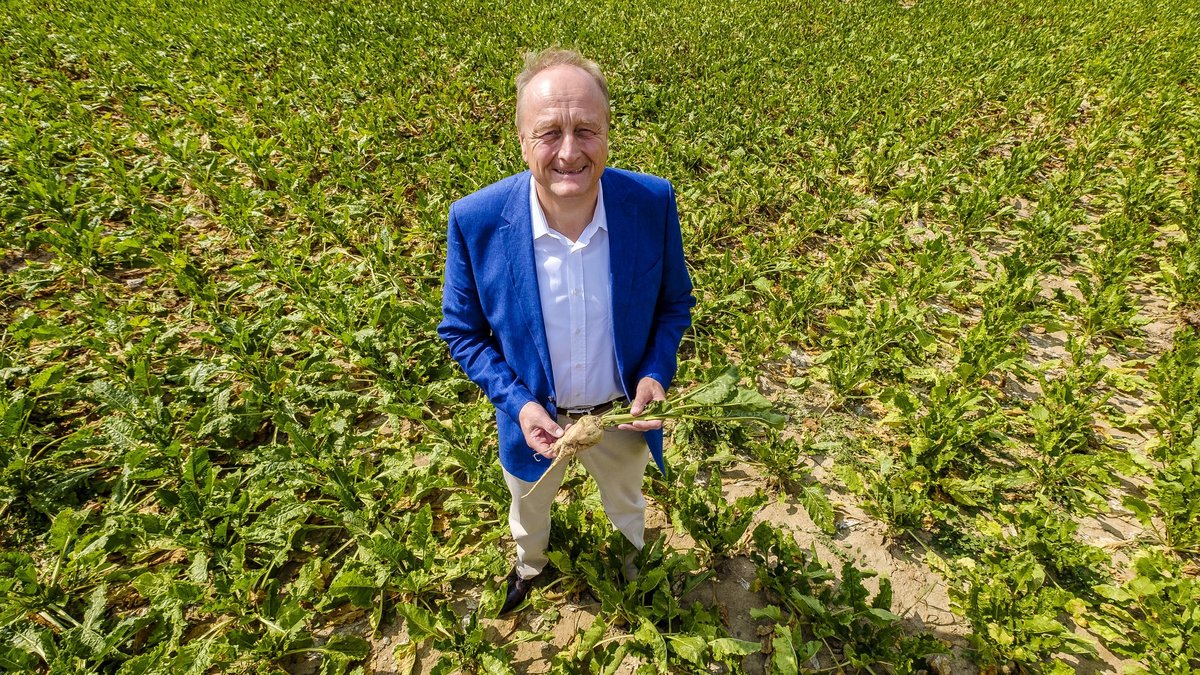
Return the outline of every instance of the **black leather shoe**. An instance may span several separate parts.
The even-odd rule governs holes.
[[[533,586],[534,582],[534,578],[528,579],[523,579],[519,577],[515,568],[509,574],[506,580],[506,599],[499,612],[499,617],[511,612],[524,602]]]

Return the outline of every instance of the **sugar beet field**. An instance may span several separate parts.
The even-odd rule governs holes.
[[[1200,668],[1200,7],[1196,2],[821,0],[800,3],[606,2],[351,1],[74,2],[7,0],[0,30],[0,669],[42,673],[873,672],[1193,672]],[[562,573],[513,618],[495,619],[511,549],[492,409],[435,336],[450,202],[523,167],[513,125],[513,78],[524,52],[553,44],[577,47],[607,69],[615,105],[610,164],[673,180],[698,303],[682,349],[678,387],[700,382],[732,364],[790,417],[783,431],[684,422],[668,428],[668,476],[648,471],[649,540],[636,584],[620,582],[618,543],[589,479],[571,472],[554,511],[553,562]]]

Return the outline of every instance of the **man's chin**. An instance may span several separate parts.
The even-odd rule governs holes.
[[[557,181],[551,185],[551,194],[555,197],[561,199],[572,199],[583,198],[589,196],[594,196],[596,192],[596,183],[585,184],[563,181]]]

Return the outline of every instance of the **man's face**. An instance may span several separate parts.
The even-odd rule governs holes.
[[[525,88],[521,102],[519,134],[523,158],[529,167],[537,184],[539,199],[559,201],[565,205],[576,200],[595,199],[598,184],[606,164],[608,149],[608,115],[603,95],[598,85],[585,71],[572,66],[556,66],[538,73]]]

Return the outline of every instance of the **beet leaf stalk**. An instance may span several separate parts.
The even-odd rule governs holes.
[[[600,442],[605,428],[640,421],[697,420],[724,423],[757,423],[780,429],[788,419],[783,415],[773,412],[771,402],[753,387],[740,387],[740,377],[736,367],[730,367],[708,383],[671,395],[664,401],[652,401],[638,417],[631,414],[629,407],[616,407],[599,416],[585,415],[571,425],[552,447],[558,453],[546,473]],[[525,496],[529,495],[542,484],[544,476],[529,489]]]

